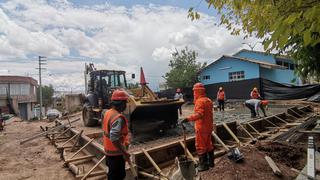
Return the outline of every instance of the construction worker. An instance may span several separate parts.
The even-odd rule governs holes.
[[[174,99],[183,99],[183,95],[181,89],[179,88],[176,89],[176,95],[175,93]],[[182,109],[180,105],[179,109],[180,117],[182,114]]]
[[[253,99],[261,99],[260,93],[259,93],[257,88],[255,87],[254,87],[250,94],[250,98]]]
[[[244,104],[245,104],[245,106],[249,108],[251,112],[251,118],[255,118],[258,114],[258,117],[260,117],[259,111],[259,107],[260,108],[264,115],[264,117],[267,117],[265,109],[265,105],[266,106],[268,105],[268,101],[267,100],[251,99],[250,100],[246,100]]]
[[[125,166],[125,161],[130,162],[130,155],[127,150],[129,143],[129,139],[128,132],[129,134],[128,125],[128,121],[125,116],[121,114],[126,108],[126,104],[127,102],[128,96],[125,91],[121,90],[115,90],[112,95],[111,100],[111,108],[105,113],[103,121],[103,132],[104,130],[103,142],[106,155],[106,163],[109,169],[107,175],[109,180],[122,180],[126,177]]]
[[[222,87],[219,87],[219,89],[217,93],[217,97],[218,107],[221,112],[221,110],[224,111],[224,106],[226,98],[225,93]]]
[[[194,113],[188,117],[182,120],[181,123],[184,123],[190,121],[195,121],[195,132],[196,136],[195,143],[197,153],[199,157],[199,162],[198,171],[204,171],[209,169],[209,166],[214,168],[214,154],[212,141],[211,136],[213,129],[215,129],[215,125],[213,119],[213,104],[211,100],[207,97],[206,97],[204,85],[201,83],[197,83],[193,86],[194,102],[195,106],[194,107]]]

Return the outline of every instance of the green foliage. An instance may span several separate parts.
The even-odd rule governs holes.
[[[183,48],[180,52],[177,50],[172,53],[172,58],[169,63],[170,68],[171,68],[170,72],[166,73],[165,78],[169,87],[174,88],[180,88],[191,87],[196,82],[198,82],[198,72],[207,65],[205,64],[207,63],[200,64],[202,63],[196,62],[197,54],[194,50],[189,50],[186,46],[184,50]]]
[[[54,90],[52,85],[51,84],[48,86],[42,86],[42,92],[43,106],[47,106],[52,104],[53,100],[53,96]],[[37,100],[39,104],[40,102],[40,90],[38,86],[37,91]]]
[[[220,15],[220,25],[225,25],[230,30],[232,35],[239,35],[242,30],[246,36],[244,37],[254,36],[263,40],[264,49],[268,51],[274,50],[278,50],[280,53],[285,52],[289,55],[295,58],[298,65],[297,73],[302,76],[306,77],[311,76],[319,77],[320,70],[319,65],[319,56],[317,52],[319,52],[320,36],[320,1],[316,0],[241,0],[243,1],[235,0],[206,0],[208,6],[216,9]],[[192,8],[189,8],[188,17],[192,19],[196,19]]]

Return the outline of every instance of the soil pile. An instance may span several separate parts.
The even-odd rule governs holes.
[[[266,179],[270,180],[275,179],[293,179],[297,175],[289,169],[291,168],[285,165],[286,164],[277,163],[277,165],[284,175],[280,178],[273,174],[272,170],[269,166],[267,162],[264,158],[266,154],[260,151],[254,147],[245,147],[240,149],[240,150],[244,157],[244,159],[242,162],[236,163],[232,161],[225,155],[215,161],[216,162],[215,167],[207,171],[199,173],[203,180],[226,179],[224,180],[235,179]]]
[[[264,152],[269,156],[277,163],[282,163],[288,166],[288,167],[292,167],[297,169],[301,169],[305,166],[306,162],[306,153],[307,155],[306,149],[301,146],[297,145],[287,144],[289,143],[269,142],[265,142],[257,145],[257,149]]]

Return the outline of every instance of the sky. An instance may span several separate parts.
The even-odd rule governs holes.
[[[246,44],[255,44],[258,40],[254,38],[243,39],[243,35],[233,37],[225,27],[216,25],[220,17],[213,8],[209,9],[205,0],[95,0],[14,0],[6,1],[0,0],[0,74],[4,74],[30,76],[38,80],[37,61],[39,56],[45,56],[47,61],[43,75],[42,81],[44,85],[52,84],[56,90],[75,91],[84,91],[84,79],[83,74],[85,63],[93,62],[98,69],[105,69],[126,70],[128,82],[136,82],[139,78],[139,71],[142,66],[147,80],[152,90],[159,91],[159,83],[165,82],[164,76],[170,69],[168,65],[172,52],[187,47],[196,51],[199,55],[197,61],[210,63],[225,54],[230,55],[244,48],[250,49]],[[192,21],[187,18],[189,7],[194,7],[201,15],[200,20]],[[258,43],[254,50],[262,50],[262,46]],[[136,73],[136,79],[131,79],[131,73]]]

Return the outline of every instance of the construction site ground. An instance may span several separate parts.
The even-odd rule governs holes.
[[[18,118],[13,118],[5,125],[5,130],[0,132],[0,170],[1,174],[0,179],[74,179],[73,175],[67,168],[63,168],[63,161],[61,161],[55,147],[51,145],[47,138],[42,137],[24,144],[20,146],[19,140],[33,135],[40,132],[40,126],[47,126],[51,123],[45,120],[41,121],[34,121],[30,122],[22,121]],[[216,167],[200,174],[203,179],[279,179],[272,172],[264,158],[265,154],[271,156],[284,174],[284,179],[292,179],[298,175],[290,170],[291,167],[301,170],[305,164],[306,156],[306,148],[305,144],[298,146],[271,144],[255,144],[257,145],[241,147],[241,151],[245,157],[245,161],[238,164],[231,162],[225,155],[216,159]],[[146,141],[138,141],[130,147],[130,152],[138,151],[142,148],[150,148],[165,143],[182,139],[180,128],[176,128],[166,136],[165,134],[160,138],[155,137]],[[235,107],[228,107],[223,115],[219,112],[215,112],[216,121],[247,120],[251,119],[249,111],[240,105]],[[287,108],[301,102],[289,102],[285,104],[282,102],[276,102],[273,107],[272,104],[267,112],[270,115],[282,112]],[[81,119],[72,125],[79,130],[83,129],[85,134],[91,134],[101,131],[100,127],[95,127],[91,128],[83,126]],[[183,106],[183,115],[181,118],[185,117],[193,112],[193,105]],[[188,134],[190,137],[193,133],[191,125],[188,129]],[[72,114],[73,117],[81,117],[81,113]],[[280,152],[283,154],[273,155],[276,151]]]

